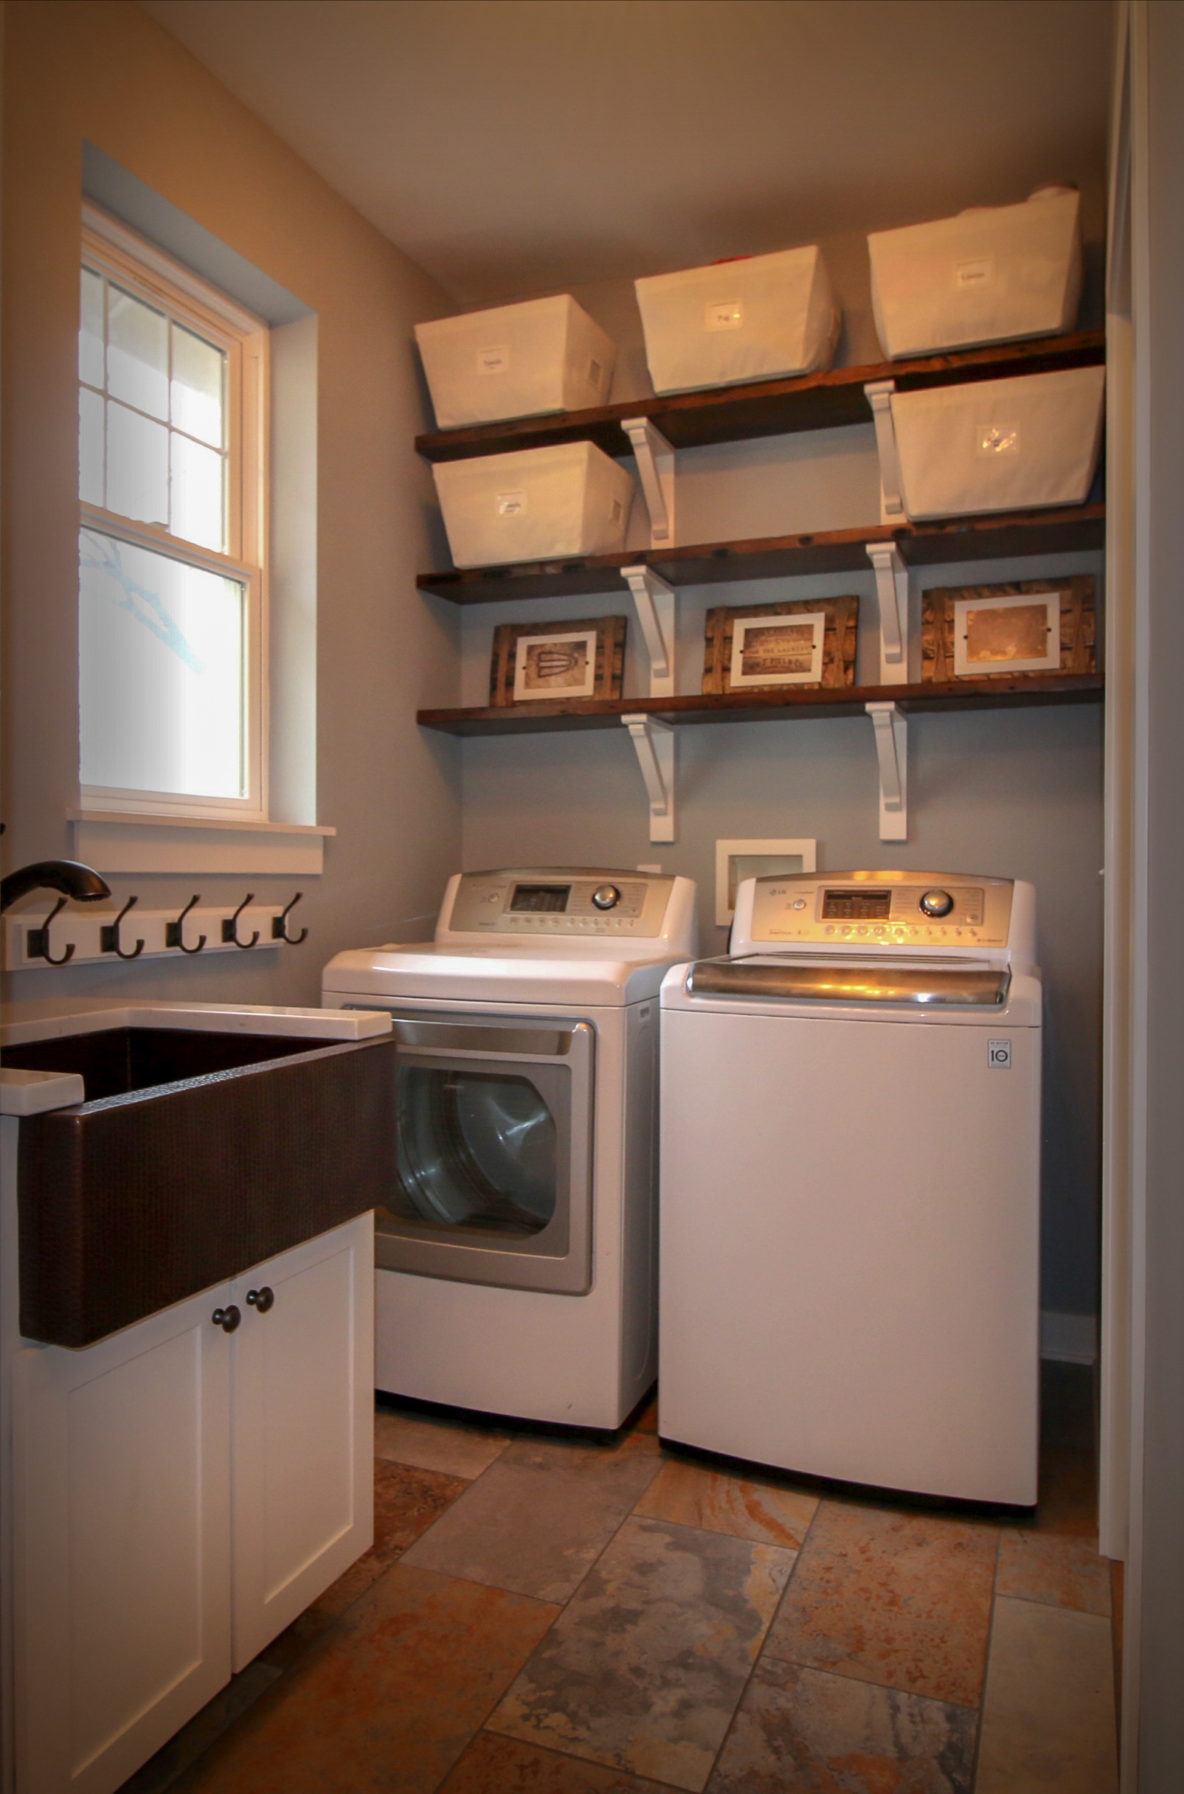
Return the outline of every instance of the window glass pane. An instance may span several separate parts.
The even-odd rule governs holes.
[[[80,536],[81,777],[84,784],[130,790],[225,798],[245,797],[245,635],[247,594],[244,582],[201,570],[87,528]]]
[[[81,319],[79,343],[79,378],[95,388],[103,389],[104,381],[103,313],[103,279],[88,269],[83,269],[81,276]]]
[[[100,506],[104,505],[104,421],[105,403],[100,395],[85,388],[79,390],[79,496],[82,501]]]
[[[107,383],[111,395],[159,419],[168,419],[168,377],[167,370],[168,324],[165,316],[112,284],[109,288],[108,324]]]
[[[224,448],[224,387],[225,353],[191,332],[174,323],[172,329],[171,419],[174,426],[216,448]]]
[[[224,461],[220,454],[177,434],[171,434],[171,511],[169,528],[172,534],[216,550],[224,548]]]
[[[168,525],[168,433],[166,427],[110,401],[107,407],[107,508],[131,519]]]

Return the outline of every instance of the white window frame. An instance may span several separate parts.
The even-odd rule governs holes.
[[[218,552],[186,541],[163,526],[140,522],[80,500],[80,530],[89,527],[126,543],[162,553],[179,562],[235,579],[245,590],[245,796],[236,799],[81,785],[84,810],[159,817],[268,822],[269,731],[268,727],[269,649],[267,570],[269,462],[269,333],[263,321],[105,212],[88,203],[83,209],[81,264],[105,276],[227,352],[227,475],[225,552]]]

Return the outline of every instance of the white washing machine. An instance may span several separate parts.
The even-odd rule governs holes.
[[[391,1120],[398,1137],[399,1183],[376,1221],[376,1383],[382,1391],[513,1416],[604,1428],[618,1427],[650,1387],[656,1372],[656,1195],[658,994],[663,972],[695,951],[695,886],[686,878],[612,869],[522,868],[455,875],[449,883],[432,942],[348,951],[333,958],[323,974],[323,1001],[335,1007],[377,1007],[392,1013],[398,1045]]]
[[[667,1439],[820,1477],[987,1502],[1032,1505],[1037,1494],[1041,988],[1034,960],[1034,889],[1021,881],[961,874],[863,871],[756,878],[739,887],[730,956],[672,969],[663,984],[659,1430]]]

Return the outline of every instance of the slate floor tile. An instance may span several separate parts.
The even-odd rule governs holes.
[[[800,1549],[819,1503],[817,1498],[760,1478],[748,1478],[722,1472],[692,1461],[674,1459],[667,1461],[634,1510],[638,1515],[665,1520],[796,1550]]]
[[[997,1598],[982,1715],[980,1752],[975,1794],[1117,1794],[1117,1759],[1109,1620],[1103,1617],[1029,1601]]]
[[[1093,1543],[1088,1539],[1023,1528],[1002,1533],[996,1583],[996,1593],[1108,1616],[1111,1610],[1111,1578],[1109,1561],[1099,1556]]]
[[[656,1441],[639,1435],[609,1449],[546,1439],[514,1442],[405,1555],[407,1563],[549,1601],[566,1601],[657,1472],[660,1462]]]
[[[765,1647],[769,1657],[874,1683],[938,1701],[976,1707],[979,1703],[985,1666],[999,1530],[987,1523],[826,1500],[822,1502],[798,1561],[790,1594],[782,1605]]]
[[[349,1625],[323,1650],[281,1679],[176,1787],[181,1794],[432,1794],[552,1623],[557,1609],[543,1603],[398,1565],[392,1566],[354,1608]]]
[[[694,1792],[703,1789],[795,1559],[791,1551],[663,1522],[631,1518],[625,1522],[491,1718],[489,1729]]]
[[[341,1615],[421,1534],[425,1532],[469,1485],[460,1478],[379,1458],[375,1464],[374,1546],[344,1572],[309,1609],[310,1618]]]
[[[375,1415],[375,1453],[379,1457],[469,1480],[476,1479],[504,1449],[510,1438],[509,1431],[459,1417],[453,1420],[430,1413],[379,1406]]]
[[[945,1704],[847,1678],[762,1658],[757,1667],[708,1786],[707,1794],[971,1794],[977,1715],[971,1708]]]
[[[478,1735],[440,1789],[440,1794],[675,1794],[668,1784],[662,1784],[588,1761],[543,1750],[496,1734],[484,1731]]]

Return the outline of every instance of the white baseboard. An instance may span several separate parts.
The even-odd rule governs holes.
[[[1050,1311],[1042,1311],[1040,1319],[1040,1351],[1042,1359],[1090,1365],[1096,1363],[1098,1342],[1097,1318],[1091,1315]]]

